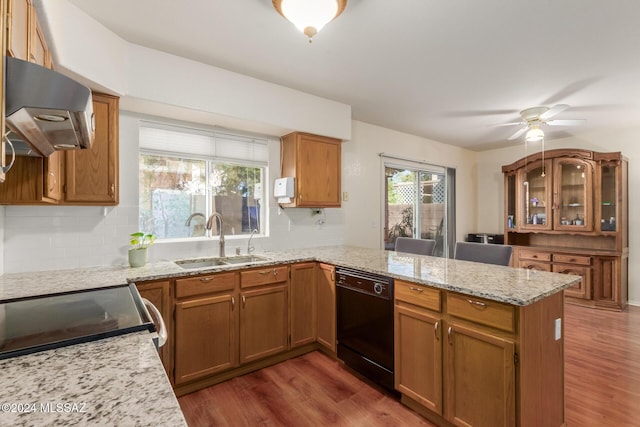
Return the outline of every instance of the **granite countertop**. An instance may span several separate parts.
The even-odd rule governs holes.
[[[416,283],[507,303],[519,306],[526,306],[573,285],[580,280],[578,276],[468,262],[450,259],[399,253],[390,251],[349,246],[332,246],[284,251],[263,252],[259,255],[269,257],[268,261],[250,264],[209,267],[193,270],[183,269],[171,261],[154,262],[140,268],[130,268],[126,266],[101,267],[67,270],[8,274],[0,276],[0,300],[109,286],[131,282],[161,279],[240,269],[250,267],[309,261],[318,261],[345,267],[351,267]]]
[[[184,418],[149,334],[145,332],[116,337],[47,351],[0,361],[0,404],[15,403],[14,407],[0,406],[0,425],[80,425],[111,424],[123,419],[132,425],[156,425],[160,419],[163,425],[186,425]],[[154,262],[138,269],[125,266],[95,267],[79,269],[8,274],[0,276],[0,301],[10,299],[104,287],[145,280],[154,280],[262,266],[310,261],[320,261],[338,266],[355,268],[416,283],[516,305],[525,306],[568,287],[581,279],[577,276],[543,272],[349,246],[334,246],[260,253],[269,260],[250,264],[221,266],[189,270],[182,269],[172,261]],[[4,408],[19,410],[25,413],[7,412]]]
[[[0,426],[118,425],[153,426],[160,424],[168,426],[183,426],[187,425],[163,368],[149,332],[140,332],[32,354],[0,361]]]

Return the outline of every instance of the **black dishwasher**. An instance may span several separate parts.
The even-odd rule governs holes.
[[[393,278],[347,268],[336,268],[337,353],[338,358],[344,361],[346,365],[392,392],[394,387],[394,347]]]

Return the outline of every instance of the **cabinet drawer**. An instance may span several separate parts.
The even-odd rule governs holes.
[[[511,332],[515,331],[515,314],[514,307],[496,302],[469,296],[447,293],[447,311],[450,315],[506,331]]]
[[[551,253],[546,252],[542,252],[530,250],[519,250],[519,259],[524,259],[551,262]]]
[[[570,264],[587,265],[591,265],[591,257],[587,256],[574,255],[568,254],[553,254],[553,261],[559,263]]]
[[[402,281],[396,279],[395,283],[394,296],[396,300],[400,300],[412,304],[435,311],[441,311],[441,294],[439,290],[434,289],[420,285]]]
[[[235,288],[236,280],[236,273],[226,273],[220,274],[202,276],[179,279],[176,280],[176,297],[181,298],[210,293],[232,290]]]
[[[273,267],[241,272],[240,275],[240,282],[242,288],[265,285],[268,284],[283,282],[287,281],[288,277],[288,266],[282,266],[280,267]]]

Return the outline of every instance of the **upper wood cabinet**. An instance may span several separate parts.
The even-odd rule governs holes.
[[[8,0],[7,9],[7,38],[6,51],[9,56],[24,60],[33,62],[48,68],[52,68],[50,53],[39,22],[36,15],[35,8],[31,0]]]
[[[118,198],[118,97],[93,93],[93,106],[95,117],[95,139],[90,149],[63,152],[57,151],[47,158],[22,156],[17,157],[13,167],[6,175],[6,182],[0,185],[0,204],[21,204],[25,205],[48,204],[99,205],[117,205]]]
[[[31,17],[35,14],[31,0],[7,0],[7,36],[6,51],[9,56],[27,61],[30,57],[29,44],[30,46],[31,29],[33,21]]]
[[[89,205],[117,205],[119,200],[118,175],[118,165],[119,99],[113,96],[93,93],[93,106],[95,121],[95,139],[90,149],[66,151],[65,198],[65,203]]]
[[[290,204],[282,204],[283,207],[341,207],[341,140],[299,132],[295,132],[282,137],[282,177],[295,177],[295,198]]]

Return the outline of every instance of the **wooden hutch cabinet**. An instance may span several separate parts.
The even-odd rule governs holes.
[[[628,268],[628,160],[619,153],[604,153],[573,149],[557,149],[529,156],[502,167],[505,181],[505,243],[514,246],[513,265],[517,267],[571,274],[582,276],[582,281],[565,292],[566,302],[613,310],[623,310],[627,304]]]

